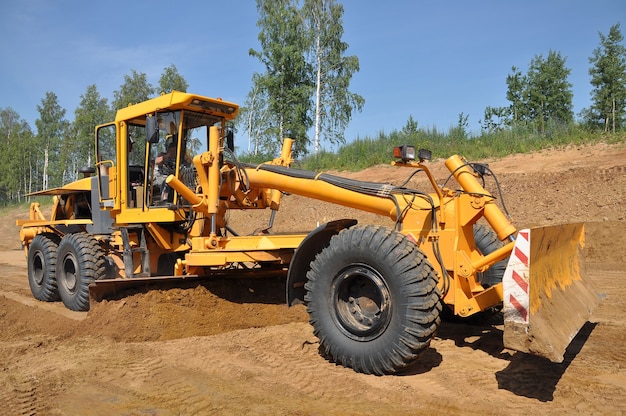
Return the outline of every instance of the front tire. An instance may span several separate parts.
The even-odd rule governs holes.
[[[92,237],[83,233],[67,234],[62,240],[58,247],[57,272],[57,281],[59,294],[66,308],[77,311],[89,311],[89,284],[105,275],[105,262],[104,255],[97,241]]]
[[[57,259],[57,250],[60,239],[56,234],[47,233],[36,235],[31,242],[28,249],[28,279],[31,292],[35,298],[41,301],[50,302],[59,300],[59,295],[55,276]]]
[[[396,372],[412,364],[429,345],[440,322],[441,303],[435,275],[433,269],[417,246],[400,233],[379,226],[357,226],[343,230],[332,238],[328,246],[317,255],[307,276],[305,301],[315,335],[319,338],[321,348],[332,361],[363,373],[380,375]]]

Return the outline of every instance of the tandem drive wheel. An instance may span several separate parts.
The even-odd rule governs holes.
[[[76,311],[89,311],[89,284],[105,274],[105,262],[103,253],[96,239],[84,233],[77,233],[64,236],[59,245],[57,253],[57,262],[56,273],[58,289],[61,299],[67,308]]]
[[[57,250],[60,239],[56,234],[47,233],[45,234],[39,234],[35,236],[29,246],[28,253],[28,275],[29,285],[32,293],[35,298],[41,301],[50,302],[59,300],[59,295],[55,276],[57,257]]]

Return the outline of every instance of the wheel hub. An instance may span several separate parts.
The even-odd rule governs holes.
[[[364,341],[374,339],[384,332],[389,323],[391,316],[391,306],[389,289],[377,271],[366,265],[353,265],[339,273],[335,279],[331,288],[334,302],[334,318],[342,332],[354,340]]]
[[[44,275],[44,261],[43,256],[41,252],[37,252],[33,257],[33,270],[32,274],[34,282],[39,286],[43,285]]]
[[[76,273],[77,269],[76,261],[73,256],[69,255],[63,259],[63,270],[61,278],[63,284],[66,289],[72,294],[75,290],[77,282],[77,277]]]

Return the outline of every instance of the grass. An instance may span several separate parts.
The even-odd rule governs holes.
[[[301,163],[304,169],[313,170],[338,170],[357,171],[379,164],[388,164],[392,157],[392,150],[394,146],[406,144],[430,150],[434,159],[448,157],[454,154],[460,154],[469,159],[500,158],[511,154],[536,152],[541,150],[598,143],[626,143],[626,131],[614,134],[590,131],[574,126],[555,129],[542,133],[520,129],[513,131],[509,130],[488,134],[484,133],[475,137],[467,137],[463,134],[445,135],[435,130],[421,130],[411,133],[394,131],[389,134],[380,133],[374,138],[358,139],[341,147],[336,153],[324,152],[304,158]]]
[[[32,197],[29,202],[28,197],[23,197],[21,202],[11,202],[0,205],[0,217],[3,217],[18,210],[22,212],[28,213],[32,202],[39,202],[42,209],[49,208],[52,206],[52,198],[48,196],[41,196],[37,197]]]

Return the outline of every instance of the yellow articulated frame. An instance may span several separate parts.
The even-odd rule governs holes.
[[[306,236],[306,234],[292,234],[288,235],[271,235],[236,237],[213,239],[209,237],[197,237],[192,239],[192,250],[185,255],[184,266],[208,266],[212,267],[225,266],[233,263],[250,262],[288,262],[292,254]],[[217,246],[212,248],[213,241],[217,241]]]
[[[280,200],[271,196],[281,195],[277,190],[322,200],[386,216],[392,220],[401,222],[404,235],[409,233],[435,266],[442,260],[445,270],[438,269],[445,302],[454,307],[455,313],[462,316],[468,316],[498,304],[503,300],[501,284],[487,289],[477,281],[477,273],[509,255],[512,245],[484,257],[476,248],[473,235],[473,226],[483,215],[498,235],[507,237],[516,231],[507,218],[495,204],[495,200],[480,184],[463,159],[454,155],[445,163],[461,184],[462,192],[436,188],[437,193],[417,198],[404,198],[400,192],[395,199],[387,195],[374,195],[343,188],[315,177],[301,177],[288,175],[267,169],[245,167],[245,174],[251,190],[267,190],[269,200],[263,204],[278,210]],[[281,260],[277,250],[294,250],[304,237],[241,237],[226,239],[217,235],[212,226],[209,235],[192,238],[192,247],[182,263],[178,265],[177,273],[182,273],[183,266],[188,267],[187,274],[192,267],[218,267],[237,262],[263,262]],[[198,194],[184,185],[176,178],[171,176],[166,180],[177,192],[192,204],[194,210],[216,219],[218,199],[206,190],[219,189],[219,175],[213,149],[194,159],[204,193]],[[291,162],[289,153],[284,149],[290,147],[291,141],[286,139],[281,158],[270,163],[280,165]],[[434,184],[434,180],[425,166],[418,164],[418,168],[424,169]],[[217,142],[216,131],[211,130],[212,142]],[[229,188],[237,189],[237,185],[224,180]],[[433,230],[432,214],[434,213],[436,226]],[[244,200],[249,194],[240,195],[239,200]],[[439,244],[439,250],[433,249],[433,243]],[[404,163],[408,166],[416,167],[414,163]]]

